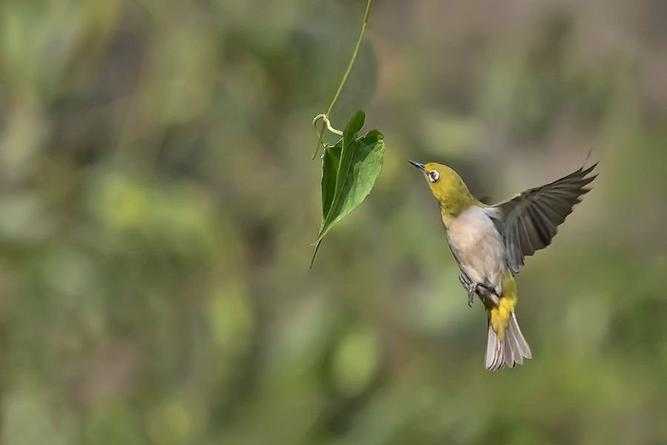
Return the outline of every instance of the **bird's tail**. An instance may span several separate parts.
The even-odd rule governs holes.
[[[518,300],[516,283],[512,275],[508,273],[503,280],[503,292],[495,305],[488,307],[488,336],[485,365],[488,370],[493,371],[499,370],[504,366],[513,367],[517,364],[522,364],[524,359],[532,358],[531,350],[519,327],[514,309]]]
[[[528,344],[523,336],[517,321],[516,314],[512,312],[506,329],[499,334],[495,332],[493,325],[489,321],[486,357],[486,368],[490,371],[496,371],[500,369],[504,366],[513,367],[517,364],[522,365],[524,359],[532,359],[532,354]]]

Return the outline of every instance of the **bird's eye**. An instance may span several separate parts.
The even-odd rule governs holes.
[[[434,183],[438,181],[440,176],[438,172],[434,170],[428,173],[428,177],[430,181],[430,182]]]

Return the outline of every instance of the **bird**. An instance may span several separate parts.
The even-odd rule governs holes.
[[[492,372],[522,364],[525,359],[532,359],[532,352],[520,329],[516,314],[518,300],[517,277],[525,263],[525,257],[533,255],[536,251],[549,246],[558,229],[573,209],[592,188],[591,184],[597,176],[596,169],[598,162],[586,168],[582,166],[566,176],[544,185],[528,189],[508,200],[495,204],[485,204],[473,196],[459,174],[447,165],[434,162],[424,163],[408,161],[422,172],[433,196],[439,205],[448,244],[453,257],[459,268],[459,281],[466,291],[468,298],[467,304],[471,308],[476,296],[487,313],[487,344],[485,358],[485,368]]]

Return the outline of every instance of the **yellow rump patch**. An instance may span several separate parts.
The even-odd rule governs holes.
[[[518,299],[516,282],[510,273],[507,273],[503,280],[503,292],[498,305],[490,310],[490,322],[499,339],[504,339],[505,332],[510,320],[512,314],[517,303]]]

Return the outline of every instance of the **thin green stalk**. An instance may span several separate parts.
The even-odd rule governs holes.
[[[343,75],[336,91],[324,115],[328,121],[333,108],[339,97],[343,88],[346,83],[355,61],[362,41],[365,33],[373,0],[367,0],[360,30],[351,58]],[[322,145],[325,130],[327,126],[324,121],[320,128],[318,140],[312,159],[315,159],[319,150]]]

